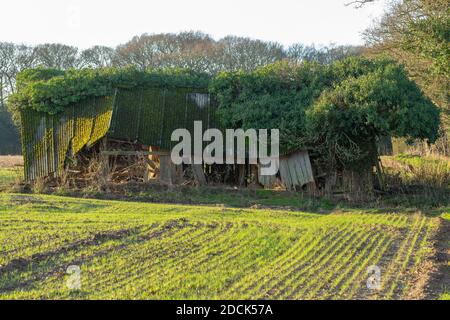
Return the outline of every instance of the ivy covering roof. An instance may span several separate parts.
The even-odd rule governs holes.
[[[9,97],[9,103],[13,105],[12,109],[22,110],[27,108],[50,114],[61,112],[70,105],[84,100],[88,98],[106,96],[113,94],[115,88],[133,89],[144,88],[207,88],[211,77],[207,74],[184,69],[162,69],[141,71],[131,67],[124,68],[79,69],[81,70],[71,69],[67,71],[40,68],[23,70],[17,77],[17,92]]]

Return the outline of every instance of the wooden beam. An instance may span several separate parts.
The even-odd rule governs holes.
[[[119,150],[115,151],[102,151],[101,154],[105,156],[128,156],[139,155],[146,156],[150,155],[161,156],[169,156],[170,154],[169,152],[163,151],[126,151]]]

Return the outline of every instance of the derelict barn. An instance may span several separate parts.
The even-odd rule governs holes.
[[[54,115],[29,109],[21,110],[23,152],[24,158],[25,180],[30,181],[46,177],[58,177],[63,173],[71,159],[83,150],[89,149],[98,144],[100,140],[113,142],[102,149],[101,153],[107,157],[122,156],[145,155],[149,161],[158,159],[158,178],[164,182],[174,183],[180,170],[170,163],[170,149],[178,142],[171,142],[171,133],[178,128],[187,128],[193,136],[194,121],[202,120],[203,130],[218,127],[216,112],[217,104],[208,92],[207,88],[163,88],[115,89],[114,94],[109,96],[90,98],[70,105]],[[312,168],[307,151],[299,151],[280,157],[280,177],[287,189],[294,189],[314,181]],[[207,183],[204,173],[206,166],[192,165],[192,173],[199,184]],[[259,183],[266,187],[272,186],[278,179],[274,176],[258,176]],[[130,145],[146,146],[145,150],[140,148],[129,148]],[[123,146],[128,146],[125,151]]]

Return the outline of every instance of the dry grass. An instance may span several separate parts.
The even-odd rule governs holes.
[[[19,166],[23,166],[24,162],[23,161],[23,157],[19,155],[8,155],[4,156],[0,156],[0,168],[13,168]]]
[[[422,156],[402,154],[394,157],[382,157],[382,161],[387,175],[389,186],[402,193],[420,192],[426,195],[440,193],[447,193],[450,188],[450,158],[441,156]]]
[[[4,155],[0,157],[0,191],[6,187],[8,188],[14,185],[19,185],[22,180],[23,174],[23,157],[18,155]]]

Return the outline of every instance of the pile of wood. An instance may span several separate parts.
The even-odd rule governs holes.
[[[170,185],[179,184],[190,184],[205,185],[207,182],[202,166],[190,166],[174,165],[171,160],[169,153],[154,147],[123,141],[108,139],[104,139],[101,143],[89,149],[84,150],[77,155],[69,164],[67,172],[59,180],[67,180],[76,187],[80,188],[98,185],[101,189],[101,186],[112,184],[120,184],[133,182],[142,183],[161,183]]]
[[[113,185],[118,185],[126,183],[154,183],[168,185],[190,185],[194,186],[215,185],[228,185],[241,187],[262,188],[284,188],[290,190],[308,189],[310,184],[315,190],[315,184],[313,172],[307,151],[298,151],[294,153],[280,158],[280,170],[277,176],[262,176],[259,165],[247,164],[237,164],[233,165],[223,164],[205,165],[207,164],[175,165],[171,160],[169,152],[150,146],[135,143],[104,138],[101,142],[79,153],[68,165],[68,170],[58,178],[60,183],[67,184],[71,187],[81,188],[92,187],[103,190]]]

